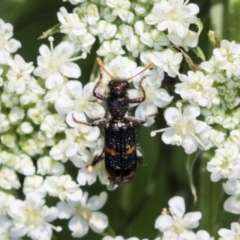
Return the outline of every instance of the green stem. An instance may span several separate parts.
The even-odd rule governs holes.
[[[222,185],[221,181],[217,182],[212,182],[210,179],[210,173],[207,171],[206,166],[208,161],[212,158],[212,154],[208,153],[203,153],[201,157],[200,172],[200,178],[199,201],[199,207],[202,214],[202,218],[200,222],[200,229],[206,230],[207,231],[213,236],[214,236],[216,240],[218,235],[217,233],[220,228],[220,222],[221,222],[219,217],[223,210],[221,209],[223,208],[222,204],[223,192]]]

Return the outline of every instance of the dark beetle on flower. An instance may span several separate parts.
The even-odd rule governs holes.
[[[91,126],[97,126],[103,123],[105,132],[105,146],[101,153],[101,154],[95,156],[91,164],[87,166],[89,170],[95,165],[103,159],[101,155],[105,154],[105,166],[110,182],[109,189],[113,189],[117,185],[129,182],[133,177],[138,163],[142,163],[143,159],[141,154],[137,149],[135,139],[135,125],[145,123],[149,117],[152,117],[156,115],[155,113],[151,115],[146,116],[145,119],[140,119],[126,116],[130,104],[143,102],[145,99],[145,92],[143,88],[142,83],[146,76],[141,78],[138,85],[141,92],[144,95],[141,97],[130,99],[127,92],[129,85],[128,81],[134,77],[142,73],[153,66],[152,62],[137,74],[127,79],[115,78],[112,77],[105,68],[100,58],[96,58],[101,69],[107,73],[112,79],[108,84],[109,92],[107,96],[101,94],[96,92],[97,89],[102,82],[102,74],[100,70],[100,77],[93,90],[93,95],[100,100],[106,101],[108,110],[110,114],[110,118],[108,120],[104,118],[96,121],[92,123],[88,123],[79,121],[72,115],[74,122]]]

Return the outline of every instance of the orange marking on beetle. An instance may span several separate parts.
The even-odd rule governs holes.
[[[136,145],[132,145],[126,152],[127,155],[129,155],[135,151],[136,149]]]
[[[111,149],[106,146],[105,145],[105,149],[104,147],[106,153],[110,154],[112,156],[116,156],[117,154],[117,152],[112,149]]]

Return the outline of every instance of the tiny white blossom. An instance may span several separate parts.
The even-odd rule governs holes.
[[[147,116],[148,115],[155,114],[158,112],[157,108],[163,108],[165,107],[172,101],[173,97],[171,97],[165,89],[161,88],[160,89],[164,75],[159,73],[153,70],[148,72],[144,72],[145,78],[143,82],[142,83],[146,96],[145,101],[139,104],[136,110],[135,115],[137,117],[144,120]],[[136,97],[141,97],[143,93],[139,89],[138,84],[140,80],[139,78],[135,78],[133,81],[134,86],[139,90],[136,90],[129,90],[129,96],[131,96],[131,98]],[[149,126],[150,125],[154,122],[152,118],[150,118],[145,125],[145,126]],[[136,72],[139,71],[140,68],[137,68]]]
[[[91,33],[99,38],[100,42],[103,42],[104,40],[108,40],[114,37],[117,31],[117,26],[109,22],[104,20],[100,20],[95,26],[90,26],[89,29]]]
[[[214,237],[211,237],[209,233],[203,230],[200,230],[196,232],[196,240],[214,240]]]
[[[61,162],[53,160],[53,159],[47,156],[44,157],[40,158],[39,158],[37,162],[37,173],[43,175],[59,175],[63,174],[64,170],[65,170],[64,166]]]
[[[93,102],[95,99],[92,94],[93,89],[95,85],[95,83],[90,83],[86,84],[83,89],[81,82],[77,81],[68,81],[63,87],[61,91],[61,95],[57,100],[55,104],[55,107],[58,113],[63,114],[67,114],[66,119],[67,119],[67,123],[70,124],[69,119],[72,119],[74,114],[79,113],[84,113],[90,118],[94,119],[103,118],[105,114],[105,110],[97,101]]]
[[[215,182],[220,180],[222,178],[236,179],[239,175],[240,169],[240,165],[239,148],[236,144],[232,143],[226,142],[223,146],[215,151],[215,155],[207,164],[207,168],[211,173],[211,180]]]
[[[163,46],[167,46],[169,45],[169,41],[166,36],[165,33],[157,31],[156,29],[152,29],[148,31],[141,34],[140,38],[141,42],[142,42],[150,48],[154,48],[157,52],[158,51],[162,50]]]
[[[100,18],[98,10],[98,6],[94,4],[90,3],[86,1],[73,10],[79,15],[77,16],[81,16],[81,21],[82,21],[87,24],[91,26],[92,25],[96,25],[99,21]]]
[[[196,119],[200,114],[200,108],[196,106],[187,106],[182,112],[181,108],[170,107],[165,111],[164,116],[167,122],[170,127],[161,130],[153,131],[150,136],[154,136],[158,132],[164,132],[162,135],[162,139],[166,144],[181,145],[184,149],[187,154],[190,154],[196,151],[198,147],[205,149],[207,149],[209,146],[205,144],[205,140],[209,145],[209,141],[210,127],[204,122]],[[206,135],[202,135],[203,132]]]
[[[56,133],[61,132],[63,132],[66,128],[67,127],[65,123],[65,117],[61,115],[57,114],[50,114],[52,115],[47,115],[43,120],[40,126],[40,129],[45,132],[46,136],[49,138],[50,138],[54,137]]]
[[[11,230],[11,236],[14,238],[22,237],[25,235],[29,236],[31,239],[36,240],[42,239],[46,240],[50,240],[52,236],[52,229],[55,229],[57,231],[61,231],[61,227],[55,227],[48,223],[57,218],[58,212],[56,207],[52,207],[50,208],[45,205],[45,201],[37,196],[39,195],[31,194],[27,196],[25,201],[15,200],[11,203],[10,208],[9,215],[12,217],[14,224],[13,228]]]
[[[58,203],[59,218],[68,218],[72,217],[69,223],[69,228],[72,232],[72,236],[80,238],[88,233],[89,227],[96,233],[101,233],[108,225],[108,219],[106,215],[98,211],[105,203],[107,199],[107,193],[103,192],[98,196],[93,196],[88,199],[88,194],[86,191],[83,196],[79,202],[76,203],[70,202],[68,206],[67,203],[61,202]]]
[[[62,201],[80,201],[80,200],[82,197],[82,191],[78,186],[71,178],[69,175],[63,175],[59,176],[53,176],[47,177],[44,183],[44,185],[50,196],[54,196],[59,198]]]
[[[96,38],[90,33],[86,33],[84,36],[78,37],[73,41],[75,49],[77,50],[75,51],[81,51],[86,53],[90,53],[90,51],[93,45],[96,40]]]
[[[130,11],[131,2],[128,0],[106,0],[106,5],[112,9],[112,14],[113,16],[117,16],[123,21],[127,21],[128,17],[129,17]]]
[[[0,216],[2,215],[6,215],[8,213],[9,209],[9,207],[11,203],[15,198],[13,195],[5,193],[6,192],[0,191]]]
[[[8,91],[12,93],[15,92],[18,94],[22,94],[25,90],[26,89],[26,85],[31,79],[30,75],[34,69],[33,64],[32,62],[28,63],[25,62],[23,58],[19,55],[15,55],[14,59],[10,58],[8,62],[9,66],[11,67],[7,73],[6,75],[8,79],[7,88]]]
[[[30,176],[29,176],[24,179],[23,190],[24,194],[27,195],[33,193],[38,195],[42,198],[45,197],[47,192],[44,186],[44,180],[42,176],[34,175]]]
[[[231,196],[225,200],[223,207],[225,211],[235,214],[240,214],[240,195],[235,195]]]
[[[3,240],[22,240],[18,238],[12,238],[10,235],[10,231],[13,225],[13,224],[12,220],[11,220],[4,215],[0,215],[0,239]]]
[[[167,73],[170,77],[175,77],[178,75],[180,66],[181,63],[183,58],[182,53],[172,51],[172,50],[168,48],[164,50],[159,52],[155,52],[154,51],[152,60],[154,64],[158,67],[158,71],[162,72],[163,71]]]
[[[218,232],[219,236],[220,236],[219,240],[236,240],[240,238],[240,227],[239,223],[235,222],[231,223],[231,230],[224,228],[220,229]]]
[[[60,32],[64,33],[69,35],[70,40],[74,40],[77,36],[82,36],[86,34],[87,33],[86,24],[82,22],[76,13],[68,13],[66,9],[67,8],[61,7],[60,10],[61,11],[57,13],[58,19],[59,20],[61,24],[60,28]]]
[[[101,45],[99,49],[97,50],[97,54],[100,56],[107,57],[107,60],[111,60],[115,57],[119,55],[123,55],[125,52],[122,48],[121,41],[119,40],[110,40],[108,41],[104,41]]]
[[[230,42],[226,40],[222,40],[220,46],[220,48],[215,48],[213,51],[213,53],[216,59],[218,68],[226,71],[226,76],[229,78],[233,77],[231,76],[239,77],[240,75],[240,66],[239,68],[240,62],[240,44],[238,44],[234,41]]]
[[[16,174],[16,172],[11,169],[6,167],[2,167],[0,170],[0,187],[4,189],[11,190],[13,188],[18,189],[21,185]]]
[[[100,149],[100,146],[97,146],[95,151],[90,151],[86,149],[77,155],[71,158],[71,160],[76,167],[80,168],[78,173],[77,180],[80,185],[80,186],[87,185],[85,184],[92,185],[96,181],[98,175],[102,184],[109,185],[109,181],[107,173],[106,173],[104,161],[100,162],[92,168],[90,170],[87,166],[93,162],[94,156],[101,154],[103,146]]]
[[[224,70],[221,70],[219,67],[217,59],[215,57],[211,57],[209,61],[203,62],[200,65],[203,70],[206,71],[206,75],[207,73],[210,77],[210,78],[214,79],[215,82],[223,83],[227,81],[227,78],[224,73]]]
[[[194,212],[186,213],[185,215],[185,206],[184,199],[181,197],[173,197],[168,201],[170,214],[166,213],[167,214],[163,214],[156,219],[155,224],[155,228],[159,229],[163,234],[163,240],[174,239],[187,239],[189,240],[194,239],[195,235],[190,229],[193,229],[199,226],[199,221],[202,217],[200,212]]]
[[[72,78],[77,78],[81,75],[81,71],[78,65],[71,62],[78,59],[82,57],[73,58],[69,58],[75,53],[74,45],[70,42],[62,42],[54,48],[52,43],[53,39],[50,37],[51,49],[46,45],[41,45],[39,49],[41,56],[38,56],[37,60],[38,62],[38,67],[34,71],[35,75],[42,78],[46,80],[45,84],[46,88],[51,89],[57,85],[61,85],[64,81],[64,76]]]
[[[176,89],[175,90],[176,93],[180,94],[182,98],[190,101],[190,103],[196,103],[200,105],[201,106],[206,107],[216,95],[218,91],[217,90],[216,88],[212,87],[214,81],[210,78],[209,77],[204,75],[203,72],[199,71],[195,72],[191,71],[188,71],[188,76],[183,74],[178,74],[180,81],[182,82],[175,85]]]
[[[194,32],[189,30],[187,34],[184,38],[179,37],[177,34],[173,33],[168,34],[167,36],[168,38],[174,45],[183,47],[186,52],[187,50],[188,52],[189,48],[193,48],[197,46],[198,42],[198,34]]]
[[[0,64],[8,64],[8,60],[10,59],[10,53],[13,53],[17,51],[17,49],[21,47],[21,43],[18,41],[12,38],[13,34],[13,26],[9,23],[5,23],[1,18],[0,20]]]
[[[187,35],[190,23],[191,24],[196,24],[197,20],[196,16],[195,16],[199,11],[199,7],[195,4],[192,3],[188,4],[188,1],[180,0],[163,0],[158,3],[155,3],[152,11],[156,20],[157,24],[157,29],[160,31],[168,30],[169,33],[176,33],[179,37],[183,38]]]

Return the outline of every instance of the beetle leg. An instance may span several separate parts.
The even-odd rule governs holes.
[[[148,118],[156,116],[158,112],[151,114],[145,116],[145,119],[136,118],[134,117],[127,117],[126,119],[133,122],[137,124],[142,124],[147,123],[145,122],[149,119]]]
[[[86,168],[89,172],[92,172],[92,167],[99,163],[99,162],[103,160],[102,156],[104,152],[104,148],[100,154],[95,156],[92,162],[92,163],[87,165]]]
[[[96,92],[96,90],[100,85],[102,82],[102,73],[100,70],[100,76],[98,81],[95,86],[93,90],[93,95],[97,98],[101,100],[106,101],[107,97],[103,95]]]
[[[144,101],[146,97],[146,95],[143,87],[142,84],[143,81],[148,75],[144,76],[143,76],[139,82],[138,86],[140,90],[143,94],[143,97],[133,98],[134,99],[129,99],[129,103],[139,103]]]
[[[92,123],[90,123],[79,121],[74,117],[74,114],[72,114],[73,121],[77,123],[82,124],[89,126],[93,126],[92,127],[100,125],[104,123],[104,122],[108,122],[107,121],[105,118],[97,120]]]

